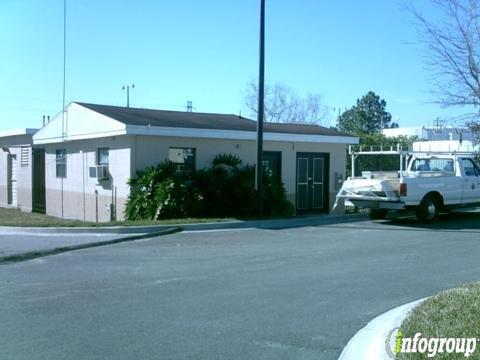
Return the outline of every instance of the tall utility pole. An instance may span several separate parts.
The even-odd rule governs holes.
[[[260,49],[259,53],[260,57],[259,66],[259,75],[258,98],[257,125],[257,159],[256,166],[255,189],[260,200],[262,199],[263,190],[262,186],[263,166],[263,133],[264,111],[265,80],[265,0],[261,0],[260,19]]]
[[[62,109],[62,142],[64,142],[67,129],[65,116],[66,96],[66,59],[67,59],[66,55],[67,35],[67,0],[64,0],[63,5],[63,66],[63,86]],[[62,175],[61,182],[61,218],[64,219],[64,178]],[[66,156],[66,151],[63,155]]]
[[[135,89],[135,85],[133,84],[130,86],[130,85],[124,86],[123,85],[122,90],[126,90],[127,92],[127,108],[131,107],[130,106],[130,94],[129,96],[130,91],[130,87],[133,89],[134,87]]]

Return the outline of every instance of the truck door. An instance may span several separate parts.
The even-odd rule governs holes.
[[[463,204],[474,203],[480,203],[480,170],[473,160],[469,158],[462,158],[461,161],[462,172],[463,182],[463,195],[462,202]]]

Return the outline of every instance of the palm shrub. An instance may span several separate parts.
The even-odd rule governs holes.
[[[294,211],[294,208],[291,202],[287,200],[286,195],[286,191],[284,187],[282,182],[277,178],[264,172],[263,177],[263,191],[262,212],[270,216],[277,216],[292,215]]]
[[[125,215],[128,220],[155,220],[169,218],[179,218],[193,216],[198,216],[202,210],[201,206],[202,196],[196,187],[192,185],[191,173],[179,171],[176,165],[170,162],[165,162],[153,167],[148,167],[142,171],[138,171],[136,177],[129,180],[130,194],[126,204]]]
[[[248,216],[248,207],[252,204],[249,200],[252,196],[253,187],[252,178],[248,176],[248,166],[242,167],[242,161],[236,156],[228,154],[220,154],[215,157],[212,162],[212,167],[198,171],[195,176],[198,186],[201,190],[205,200],[205,204],[206,216]]]

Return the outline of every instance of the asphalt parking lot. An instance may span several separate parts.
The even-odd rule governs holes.
[[[281,230],[253,229],[180,233],[159,238],[71,252],[19,263],[0,266],[0,346],[2,359],[209,359],[337,359],[348,339],[372,318],[395,306],[427,296],[462,283],[480,280],[480,214],[445,215],[436,225],[423,226],[411,218],[377,222],[361,221]]]

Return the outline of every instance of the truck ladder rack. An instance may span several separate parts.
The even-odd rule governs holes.
[[[414,151],[398,144],[395,146],[355,146],[349,145],[349,154],[351,157],[351,164],[352,178],[355,177],[355,161],[358,156],[363,155],[398,155],[400,158],[400,174],[402,174],[404,170],[404,159],[416,154],[429,157],[433,157],[438,155],[465,156],[472,156],[479,155],[479,152],[469,151],[471,152],[463,151]]]
[[[355,147],[351,145],[349,147],[349,155],[400,155],[421,154],[429,156],[440,155],[470,155],[470,156],[478,154],[478,152],[472,151],[436,151],[432,150],[426,151],[415,151],[399,145],[395,146],[359,146]]]

